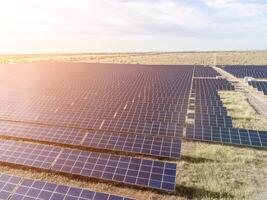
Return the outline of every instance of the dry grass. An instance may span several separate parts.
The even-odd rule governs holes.
[[[255,109],[251,106],[247,99],[247,98],[244,93],[235,91],[220,91],[219,93],[224,105],[227,109],[229,113],[233,120],[233,123],[234,127],[258,130],[267,130],[267,119],[257,113]]]
[[[54,62],[75,62],[98,63],[120,63],[137,64],[135,63],[144,64],[197,64],[210,65],[214,63],[215,56],[214,52],[180,52],[166,53],[162,52],[157,53],[156,52],[152,53],[121,53],[83,54],[58,54],[36,55],[0,55],[0,63],[6,63],[29,62],[45,61]],[[250,51],[246,52],[216,52],[216,58],[217,64],[256,64],[258,65],[267,64],[267,51]]]
[[[235,147],[193,142],[183,142],[183,156],[182,160],[177,162],[178,166],[176,193],[172,194],[168,194],[149,190],[142,190],[125,186],[117,186],[107,183],[103,183],[56,174],[45,172],[39,172],[35,170],[24,169],[17,167],[13,167],[0,165],[0,172],[18,175],[24,177],[45,180],[56,183],[65,184],[72,186],[79,187],[88,188],[92,190],[120,195],[124,195],[146,200],[149,199],[154,200],[161,199],[170,200],[179,199],[183,200],[188,199],[201,199],[205,200],[212,199],[233,199],[237,200],[246,199],[256,199],[257,195],[266,191],[267,165],[267,152],[253,149],[246,149]]]

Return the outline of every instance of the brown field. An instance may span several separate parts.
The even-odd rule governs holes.
[[[165,52],[159,53],[155,52],[147,53],[112,53],[72,54],[58,54],[36,55],[0,55],[0,63],[32,62],[44,61],[55,62],[76,62],[99,63],[110,63],[147,64],[196,64],[209,65],[214,64],[214,60],[218,65],[237,64],[249,64],[262,65],[267,64],[267,51],[250,51],[246,52],[177,52],[169,53]]]
[[[245,200],[267,199],[267,151],[249,148],[244,148],[204,143],[184,141],[182,147],[183,155],[181,160],[177,161],[178,166],[176,183],[177,185],[175,194],[169,194],[148,190],[143,190],[126,186],[120,186],[71,177],[67,177],[62,175],[22,168],[17,166],[10,166],[0,165],[0,172],[19,175],[25,177],[35,178],[68,185],[88,188],[93,190],[143,199],[159,200],[162,199],[179,199],[183,200],[188,199],[225,199]],[[190,53],[134,53],[98,54],[64,55],[22,55],[0,56],[0,63],[35,62],[43,61],[56,62],[79,62],[102,63],[129,63],[152,64],[214,64],[215,57],[215,53],[211,52],[194,52]],[[235,127],[255,129],[267,130],[267,121],[263,116],[259,115],[249,103],[243,93],[237,92],[220,92],[223,101],[233,119]],[[216,52],[216,64],[256,64],[258,65],[267,64],[267,52],[261,51],[257,52]]]

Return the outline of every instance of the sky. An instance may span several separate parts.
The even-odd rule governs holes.
[[[261,0],[44,0],[0,0],[0,54],[21,53],[74,53],[107,52],[134,52],[157,51],[187,51],[234,50],[267,50],[267,0]]]

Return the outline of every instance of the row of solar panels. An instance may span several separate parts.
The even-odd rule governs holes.
[[[69,145],[87,148],[90,149],[112,151],[121,152],[126,152],[136,154],[141,154],[149,156],[158,157],[163,157],[176,159],[180,158],[181,142],[179,138],[161,137],[130,134],[117,133],[104,131],[98,131],[77,129],[73,128],[49,126],[37,124],[13,122],[7,121],[0,121],[0,136],[3,136],[17,138],[21,138],[29,140],[51,143]]]
[[[194,120],[194,124],[200,126],[210,126],[229,127],[233,126],[231,117],[227,116],[227,111],[225,107],[223,107],[223,103],[220,99],[220,97],[218,94],[218,90],[232,90],[234,89],[233,85],[225,79],[209,78],[201,77],[203,78],[194,78],[193,81],[191,97],[189,103],[189,110],[195,111],[188,114],[188,118]],[[211,68],[211,70],[215,70]],[[204,109],[204,113],[202,112]]]
[[[234,128],[222,127],[213,127],[209,126],[193,125],[188,125],[186,129],[186,139],[201,141],[212,142],[224,144],[235,145],[247,146],[259,148],[263,148],[267,149],[267,131],[259,131],[243,129]]]
[[[180,125],[176,123],[167,122],[147,121],[142,121],[137,119],[135,120],[127,121],[127,119],[107,119],[89,118],[91,119],[78,118],[74,120],[72,116],[66,116],[59,118],[54,118],[43,116],[41,120],[36,118],[38,118],[38,114],[34,120],[32,115],[27,113],[19,115],[16,113],[12,113],[12,118],[10,115],[6,116],[2,115],[0,118],[2,120],[17,121],[42,124],[54,126],[59,126],[98,130],[108,131],[123,132],[148,135],[159,136],[180,137],[181,133],[183,129],[183,125]]]
[[[85,189],[56,184],[45,181],[29,179],[7,174],[0,173],[0,200],[131,200],[132,198],[125,197],[104,193],[92,191]]]
[[[196,66],[194,70],[194,75],[192,76],[197,77],[216,77],[221,75],[216,71],[210,67]]]
[[[248,81],[248,84],[254,88],[256,88],[258,91],[263,92],[264,95],[267,95],[267,81]]]
[[[232,66],[233,65],[229,66],[221,66],[223,70],[224,70],[229,73],[230,73],[234,76],[238,78],[250,77],[259,78],[267,78],[267,66],[260,66],[242,65],[236,65]]]
[[[4,163],[27,166],[43,170],[48,170],[59,173],[76,175],[87,178],[94,179],[116,183],[121,183],[136,186],[167,191],[175,191],[176,165],[175,163],[152,160],[115,155],[106,153],[101,153],[85,151],[74,149],[30,143],[7,140],[0,140],[0,162]]]

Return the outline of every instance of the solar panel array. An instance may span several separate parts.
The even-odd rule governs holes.
[[[187,125],[186,130],[186,139],[201,141],[212,142],[228,144],[255,147],[262,148],[266,148],[267,142],[267,131],[262,131],[250,130],[233,128],[232,118],[228,116],[227,111],[222,102],[218,93],[219,90],[234,90],[234,86],[229,82],[225,79],[210,78],[211,69],[207,71],[207,78],[204,77],[200,78],[194,78],[193,83],[189,106],[189,110],[195,111],[188,114],[189,119],[193,120],[193,123]]]
[[[195,66],[194,73],[194,77],[216,77],[221,75],[216,71],[210,67],[204,67],[200,65],[199,66]]]
[[[241,65],[236,65],[234,66],[222,66],[222,69],[233,75],[238,78],[250,77],[259,78],[267,78],[267,66],[263,66]]]
[[[178,137],[182,135],[182,127],[185,121],[192,73],[192,67],[164,67],[156,66],[150,67],[138,66],[116,65],[112,66],[108,65],[76,64],[75,71],[72,65],[64,64],[41,64],[33,65],[18,65],[16,74],[20,74],[20,79],[14,80],[12,70],[7,70],[5,66],[1,67],[0,73],[5,73],[5,78],[0,81],[1,84],[6,85],[10,88],[9,92],[1,91],[0,119],[32,122],[60,126],[64,126],[80,128],[121,132],[142,133],[140,134]],[[46,77],[41,77],[41,72],[46,73]]]
[[[75,175],[97,180],[166,191],[175,191],[176,164],[169,161],[159,161],[155,158],[179,159],[181,150],[181,139],[187,122],[185,138],[203,141],[210,141],[259,147],[266,148],[266,140],[265,133],[258,132],[258,139],[254,131],[249,131],[245,134],[243,130],[236,131],[233,127],[232,120],[222,102],[218,93],[219,90],[234,90],[233,85],[226,80],[218,78],[219,73],[212,68],[200,66],[153,66],[131,65],[101,64],[39,64],[0,65],[0,136],[7,140],[0,140],[0,162],[31,167],[56,172]],[[140,158],[140,155],[153,157],[154,159]],[[19,74],[19,78],[14,79],[14,74]],[[28,140],[21,142],[15,140]]]
[[[265,95],[267,95],[267,81],[260,81],[256,80],[258,81],[254,80],[256,81],[248,81],[248,84],[254,88],[255,88],[259,91],[263,93]]]
[[[111,181],[115,183],[123,183],[137,186],[169,191],[174,191],[175,187],[176,168],[176,164],[167,162],[130,157],[121,156],[110,154],[85,151],[74,149],[63,148],[38,144],[29,143],[5,140],[0,140],[0,162],[5,163],[27,166],[47,170],[52,170],[58,172],[62,172],[105,181]]]
[[[224,79],[198,78],[194,78],[192,87],[190,103],[189,108],[195,112],[187,117],[194,119],[194,124],[201,126],[213,126],[232,127],[232,121],[231,117],[227,116],[227,112],[225,107],[223,107],[223,104],[218,93],[218,90],[233,90],[234,88],[228,81]],[[208,76],[212,68],[210,68],[207,72]]]
[[[12,175],[0,173],[0,200],[64,200],[122,200],[131,200],[131,198],[117,196],[105,193],[96,192],[85,189],[78,188],[61,185],[39,180],[28,179]]]

